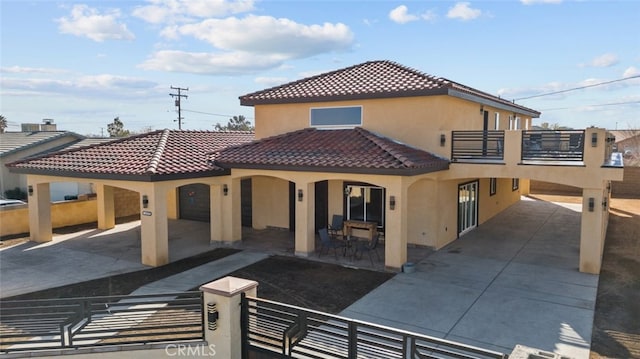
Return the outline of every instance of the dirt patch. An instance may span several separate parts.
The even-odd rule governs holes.
[[[640,200],[620,199],[612,199],[610,217],[598,290],[592,337],[591,358],[640,358],[640,204]]]
[[[334,314],[338,313],[372,290],[394,276],[393,273],[351,268],[320,262],[291,257],[273,256],[232,273],[230,275],[259,282],[258,291],[258,297]]]

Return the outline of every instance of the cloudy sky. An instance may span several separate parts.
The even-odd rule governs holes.
[[[182,104],[185,129],[211,130],[216,123],[225,123],[234,114],[253,119],[253,108],[240,106],[238,96],[308,76],[372,60],[390,60],[497,95],[543,112],[534,124],[548,122],[573,127],[640,128],[640,2],[631,0],[605,1],[536,0],[450,1],[305,1],[204,0],[92,1],[87,2],[4,0],[0,3],[1,23],[0,113],[8,119],[11,131],[19,130],[19,123],[38,123],[44,118],[53,118],[60,129],[99,135],[117,115],[129,130],[178,128],[170,86],[188,88]]]

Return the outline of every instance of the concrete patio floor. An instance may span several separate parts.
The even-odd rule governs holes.
[[[508,353],[518,344],[524,345],[576,358],[588,358],[589,353],[598,280],[598,276],[578,272],[579,255],[580,205],[561,204],[525,199],[439,251],[418,262],[414,273],[400,273],[343,311],[341,315]]]

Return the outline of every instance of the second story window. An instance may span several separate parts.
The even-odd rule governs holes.
[[[350,128],[360,126],[362,125],[362,106],[352,106],[348,107],[338,107],[316,108],[310,108],[310,127],[335,128]]]
[[[494,128],[495,130],[499,130],[500,115],[497,111],[495,114],[494,124]]]

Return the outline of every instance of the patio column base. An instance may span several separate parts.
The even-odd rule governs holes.
[[[295,251],[295,256],[300,257],[304,257],[306,258],[311,256],[313,254],[309,252]]]

